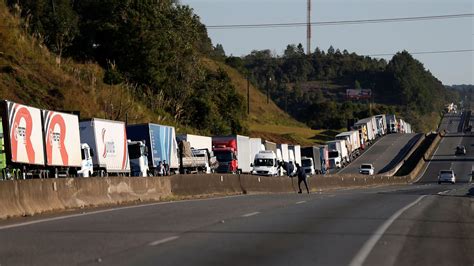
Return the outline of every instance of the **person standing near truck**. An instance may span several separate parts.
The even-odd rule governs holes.
[[[288,177],[293,177],[294,167],[293,163],[291,160],[288,164],[287,162],[287,173]]]
[[[297,193],[302,194],[301,183],[304,182],[308,195],[310,193],[309,188],[307,182],[307,176],[305,171],[297,162],[296,164],[298,180],[298,184],[299,192]]]
[[[166,161],[167,160],[163,160],[164,175],[167,176],[171,175],[170,174],[170,170],[169,165]]]

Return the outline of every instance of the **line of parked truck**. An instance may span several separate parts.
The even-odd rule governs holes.
[[[381,114],[359,120],[349,126],[349,131],[340,133],[336,136],[334,141],[330,141],[326,144],[329,146],[329,168],[334,168],[338,169],[342,168],[358,156],[360,155],[361,151],[365,149],[373,143],[376,139],[389,133],[412,133],[411,125],[402,119],[397,119],[395,115],[389,115]]]
[[[129,125],[123,122],[94,118],[80,122],[78,115],[72,113],[43,110],[5,100],[0,102],[0,179],[17,179],[77,176],[82,177],[115,175],[154,176],[176,173],[247,173],[270,176],[294,175],[298,163],[309,174],[326,174],[330,168],[341,168],[353,159],[378,136],[388,133],[402,132],[410,133],[411,129],[409,124],[393,115],[381,115],[363,119],[354,124],[351,131],[341,133],[325,145],[318,145],[303,148],[299,145],[279,144],[257,138],[237,135],[208,137],[189,134],[177,136],[174,127],[149,123],[145,124]]]

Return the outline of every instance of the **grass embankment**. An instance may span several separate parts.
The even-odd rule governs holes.
[[[431,134],[427,136],[426,136],[424,140],[422,142],[418,147],[405,162],[402,167],[398,170],[395,176],[404,176],[410,174],[417,165],[420,160],[423,160],[423,156],[426,152],[433,142],[437,135],[435,134]]]
[[[158,114],[151,111],[143,104],[135,100],[130,91],[125,85],[112,86],[102,83],[103,69],[96,64],[92,63],[79,64],[69,59],[63,59],[60,66],[55,55],[49,51],[38,39],[30,36],[22,24],[20,18],[11,14],[3,1],[0,1],[0,98],[14,101],[41,108],[57,110],[74,111],[80,111],[82,118],[99,117],[120,120],[124,120],[127,112],[129,122],[137,122],[150,121],[161,122],[166,120],[166,114]]]
[[[174,124],[173,119],[164,112],[150,109],[141,101],[137,99],[133,89],[124,85],[111,86],[103,83],[104,70],[98,65],[94,63],[78,63],[70,59],[63,59],[59,65],[56,55],[52,53],[36,38],[30,36],[22,24],[19,17],[11,14],[3,1],[0,1],[0,63],[0,99],[5,99],[45,109],[72,111],[80,111],[81,119],[93,117],[105,118],[124,121],[127,117],[130,123],[151,122],[167,124]],[[251,84],[250,89],[250,113],[247,123],[251,131],[249,135],[280,142],[298,143],[305,145],[320,142],[328,137],[325,132],[312,130],[289,116],[271,101],[267,105],[265,95]],[[222,63],[207,59],[202,60],[210,70],[224,69],[228,74],[238,92],[246,98],[247,94],[247,81],[238,71]],[[180,132],[193,132],[193,129],[179,127],[176,129]]]

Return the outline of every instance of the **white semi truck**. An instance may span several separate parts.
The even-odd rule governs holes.
[[[349,161],[349,156],[347,148],[344,140],[333,140],[335,141],[331,141],[327,142],[327,144],[329,149],[328,156],[330,168],[337,169],[343,168]]]
[[[88,173],[96,176],[119,175],[130,175],[130,164],[128,150],[128,144],[126,131],[124,122],[94,118],[90,120],[80,122],[80,134],[81,142],[87,144],[82,146],[86,149],[83,151],[92,158],[93,169]]]

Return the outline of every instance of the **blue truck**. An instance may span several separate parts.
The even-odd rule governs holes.
[[[127,125],[126,129],[128,138],[132,141],[142,141],[148,149],[143,150],[145,151],[148,158],[149,175],[157,176],[160,175],[174,173],[179,169],[178,150],[178,145],[176,139],[175,127],[167,126],[149,123],[146,124]],[[160,166],[160,164],[164,166],[165,164],[168,165],[166,172],[161,172],[164,170]],[[133,169],[134,164],[132,162],[132,173]]]

